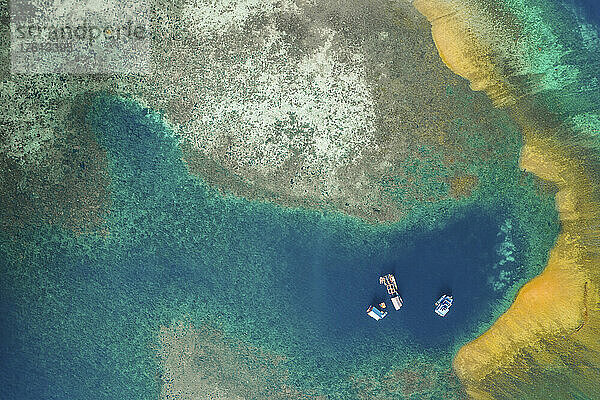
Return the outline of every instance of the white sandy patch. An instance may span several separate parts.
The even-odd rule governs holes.
[[[365,77],[362,54],[352,54],[335,46],[336,32],[328,28],[311,27],[312,31],[322,44],[310,53],[298,56],[298,47],[270,21],[257,35],[262,41],[257,48],[238,51],[233,58],[235,63],[215,62],[206,68],[202,84],[203,93],[198,93],[200,100],[194,111],[195,116],[183,130],[201,150],[232,168],[249,168],[261,174],[272,173],[295,154],[301,154],[304,162],[310,161],[312,168],[331,170],[345,162],[350,162],[360,156],[361,150],[370,144],[374,135],[374,106]],[[248,15],[248,7],[244,6],[235,12],[204,14],[198,24],[206,18],[214,18],[202,27],[199,35],[206,33],[206,29],[221,29],[223,34],[238,28]],[[216,39],[210,42],[208,51],[214,54],[213,61],[229,50]],[[255,5],[254,12],[273,12],[275,6],[264,1],[246,2]],[[294,8],[290,3],[282,7],[288,11]],[[223,148],[228,149],[223,157]],[[198,8],[194,15],[202,12]]]
[[[184,15],[189,19],[190,25],[193,25],[200,34],[204,36],[217,35],[232,29],[240,29],[250,17],[265,13],[272,14],[278,6],[276,1],[268,0],[197,0],[187,4],[184,8]],[[289,7],[294,7],[293,3],[285,2],[281,2]]]

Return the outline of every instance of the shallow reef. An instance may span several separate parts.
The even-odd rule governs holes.
[[[0,167],[9,172],[0,184],[3,229],[0,233],[0,318],[7,343],[0,351],[7,368],[0,381],[12,398],[141,398],[371,399],[556,398],[594,393],[598,368],[598,332],[597,220],[597,82],[592,79],[597,41],[588,29],[571,32],[576,19],[549,26],[561,13],[540,3],[526,9],[526,0],[500,3],[416,0],[417,12],[409,2],[324,2],[243,0],[206,3],[180,0],[155,2],[152,71],[148,76],[104,76],[14,75],[2,81]],[[477,305],[464,331],[454,330],[440,341],[418,341],[421,320],[390,322],[394,333],[364,325],[364,304],[375,298],[364,282],[392,268],[413,272],[412,281],[442,281],[427,270],[428,255],[450,254],[454,247],[467,254],[461,273],[472,263],[483,293],[494,301]],[[333,310],[345,320],[329,328],[324,310]],[[480,254],[465,247],[479,240],[489,245]],[[451,235],[446,229],[459,221],[465,229]],[[26,387],[18,384],[33,375],[42,377]],[[416,283],[404,290],[426,297]],[[560,382],[558,392],[547,384]],[[586,49],[564,54],[579,45]]]
[[[593,398],[598,394],[600,367],[600,342],[597,335],[600,315],[598,261],[599,172],[598,131],[599,103],[597,73],[600,66],[598,55],[600,41],[590,33],[590,28],[563,4],[537,1],[505,2],[416,0],[415,5],[432,23],[432,32],[442,58],[453,71],[469,80],[473,89],[485,91],[496,105],[507,109],[522,128],[525,142],[521,153],[520,166],[557,186],[556,205],[561,221],[561,232],[544,272],[521,289],[512,306],[486,333],[460,350],[454,361],[455,369],[473,399],[526,398],[536,399]]]
[[[301,393],[286,383],[288,371],[280,365],[285,359],[280,356],[269,354],[255,347],[232,338],[228,338],[219,330],[206,325],[195,327],[190,322],[179,321],[171,326],[160,328],[160,343],[159,356],[164,367],[161,378],[164,382],[161,391],[161,399],[220,400],[239,400],[253,398],[264,398],[281,400],[304,399],[322,400],[326,397]]]
[[[104,194],[108,183],[90,174],[102,172],[103,153],[88,146],[86,156],[101,163],[86,165],[84,177],[62,189],[55,183],[68,181],[65,171],[76,171],[82,160],[68,167],[77,157],[63,151],[64,144],[87,137],[79,115],[93,93],[125,94],[161,113],[178,135],[190,171],[224,192],[289,206],[340,212],[372,222],[394,222],[411,214],[421,203],[466,197],[499,171],[499,163],[512,160],[521,143],[517,126],[504,113],[494,109],[483,94],[471,92],[466,83],[446,68],[436,53],[427,22],[408,2],[378,3],[357,0],[344,4],[325,2],[318,4],[288,1],[242,1],[215,3],[213,13],[207,5],[186,1],[158,3],[151,23],[157,34],[152,37],[151,73],[145,76],[90,76],[16,75],[2,83],[3,109],[13,140],[5,140],[0,162],[15,163],[15,187],[6,195],[36,198],[33,193],[81,190],[89,194],[98,193],[96,203],[84,207],[85,217],[98,222],[109,201]],[[27,178],[27,170],[47,169],[45,181],[38,183]],[[61,207],[61,198],[42,199],[50,212]],[[74,211],[63,216],[73,221],[84,218]],[[510,168],[501,170],[508,175],[514,173]]]

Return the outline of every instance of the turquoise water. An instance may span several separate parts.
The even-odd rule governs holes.
[[[404,229],[392,226],[375,227],[339,215],[287,209],[223,196],[188,174],[172,132],[162,124],[161,117],[126,100],[101,95],[94,101],[87,120],[108,152],[110,162],[112,206],[108,218],[109,237],[77,236],[52,227],[21,233],[21,237],[2,240],[2,297],[0,301],[2,336],[1,398],[38,399],[74,399],[157,398],[160,371],[154,350],[159,327],[187,317],[196,323],[208,322],[253,344],[288,357],[291,383],[298,387],[308,386],[307,377],[314,379],[326,394],[341,396],[352,391],[346,377],[366,365],[386,371],[408,353],[434,354],[446,364],[458,346],[476,337],[507,305],[505,291],[492,290],[499,263],[508,261],[513,274],[506,283],[513,288],[533,274],[531,269],[517,268],[527,248],[524,231],[514,227],[512,253],[506,255],[506,221],[512,215],[503,202],[493,207],[471,205],[455,210],[450,217],[440,214],[439,229],[429,230],[417,224]],[[367,305],[387,298],[377,277],[390,271],[396,275],[405,304],[399,312],[392,310],[387,318],[377,323],[365,314]],[[443,293],[451,293],[456,300],[446,319],[433,314],[433,303]]]

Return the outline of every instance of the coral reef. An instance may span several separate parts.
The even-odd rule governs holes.
[[[59,225],[78,232],[104,232],[104,217],[110,205],[106,153],[98,145],[94,136],[85,126],[84,118],[86,107],[85,99],[72,93],[62,92],[56,87],[44,87],[42,78],[37,84],[6,82],[1,83],[1,114],[3,121],[0,150],[0,168],[3,172],[0,184],[0,196],[3,206],[0,210],[2,229],[17,229],[49,223]],[[58,92],[65,97],[72,96],[71,101],[61,101],[56,98]]]
[[[356,391],[357,398],[361,400],[379,400],[397,398],[408,399],[412,398],[427,399],[435,399],[442,398],[450,400],[463,400],[467,398],[456,375],[452,370],[440,368],[439,364],[429,362],[423,359],[416,358],[403,368],[394,369],[386,373],[379,380],[371,377],[352,377],[353,384]]]
[[[264,398],[282,400],[305,399],[323,400],[324,397],[302,393],[287,384],[287,370],[281,365],[284,358],[267,353],[240,341],[228,338],[221,331],[206,325],[195,327],[188,322],[180,321],[169,327],[161,327],[159,356],[163,371],[161,375],[162,382],[161,399],[220,400],[240,400],[254,398]]]
[[[64,180],[58,168],[61,142],[70,143],[72,137],[86,136],[80,128],[69,130],[70,110],[82,107],[97,92],[127,94],[143,104],[161,112],[179,136],[190,171],[226,193],[288,205],[339,211],[369,221],[397,221],[422,204],[467,196],[500,167],[489,167],[486,161],[513,160],[519,139],[516,129],[503,113],[493,109],[485,95],[471,93],[465,83],[445,67],[438,57],[425,20],[408,2],[378,3],[356,0],[342,6],[336,2],[254,1],[235,0],[206,4],[186,1],[157,3],[150,22],[156,33],[152,38],[151,72],[146,76],[124,75],[88,76],[14,75],[1,85],[5,99],[3,113],[9,120],[2,132],[5,159],[33,172],[46,162],[52,165],[46,179],[56,182]],[[98,219],[106,207],[105,195],[99,194],[98,207],[85,207],[87,219]],[[54,191],[54,187],[40,187],[25,181],[18,184],[28,193]],[[16,139],[40,135],[40,143],[24,146]],[[85,193],[100,193],[100,189],[83,183]],[[54,199],[50,208],[65,205]],[[39,98],[35,105],[25,97]]]
[[[279,326],[271,314],[254,315],[261,299],[273,295],[271,284],[282,290],[291,282],[272,280],[292,264],[281,255],[283,248],[292,253],[299,243],[312,249],[311,274],[321,276],[320,252],[337,256],[357,249],[376,258],[388,239],[383,233],[417,226],[424,231],[436,229],[469,205],[506,209],[527,241],[522,263],[531,277],[555,233],[555,215],[545,195],[536,196],[530,177],[514,175],[521,141],[516,125],[482,93],[471,93],[466,82],[447,69],[437,55],[426,20],[407,2],[313,2],[233,0],[213,3],[214,9],[191,1],[156,2],[151,73],[142,77],[130,75],[93,77],[13,75],[3,83],[1,164],[14,173],[1,183],[1,196],[7,203],[5,225],[17,227],[43,225],[45,230],[29,230],[17,240],[2,244],[3,253],[11,253],[0,272],[10,288],[12,323],[28,334],[15,340],[28,362],[39,364],[53,386],[40,393],[97,393],[86,373],[100,368],[109,378],[96,376],[106,397],[123,390],[132,398],[152,397],[156,388],[164,397],[269,398],[290,399],[312,397],[311,392],[287,383],[287,372],[278,358],[200,324],[168,324],[182,317],[178,304],[205,316],[214,313],[254,341],[280,346],[282,333],[293,338],[295,326]],[[454,375],[446,370],[448,360],[433,356],[423,364],[376,371],[352,387],[363,396],[462,396]],[[569,305],[581,318],[566,315],[552,326],[565,324],[582,336],[593,332],[596,288],[561,270],[556,276],[568,275],[585,300]],[[461,369],[460,352],[456,369],[473,394],[487,383],[489,359],[511,353],[510,346],[491,356],[480,349],[472,370]],[[321,365],[303,360],[289,375],[319,377],[332,393],[355,383],[332,378],[348,373],[336,363],[334,375]],[[333,210],[371,222],[401,220],[400,224],[368,226],[353,218],[247,202],[245,197],[291,206]],[[162,376],[156,383],[149,343],[160,324]],[[71,237],[59,228],[99,231],[109,207],[110,237]],[[563,214],[575,219],[582,208],[571,206],[578,198],[563,188],[559,196]],[[572,123],[593,127],[593,114],[572,119]],[[179,140],[188,169],[203,180],[188,175],[175,141]],[[216,195],[212,185],[241,197]],[[258,281],[241,289],[228,283],[245,284],[250,276]],[[103,149],[88,131],[94,124]],[[523,154],[538,158],[539,146]],[[78,362],[57,363],[75,354]],[[242,295],[244,308],[233,299]],[[327,248],[323,238],[337,243]],[[218,313],[208,305],[224,308]]]
[[[589,117],[598,114],[597,82],[586,82],[587,87],[580,87],[582,78],[599,66],[595,53],[582,49],[577,37],[577,21],[564,10],[532,1],[524,5],[508,1],[499,6],[486,1],[416,0],[415,5],[432,23],[432,32],[441,56],[450,69],[469,80],[474,90],[484,90],[498,106],[506,107],[523,129],[525,144],[521,153],[520,167],[557,186],[556,205],[562,224],[562,230],[544,272],[523,287],[509,310],[483,335],[460,350],[454,361],[454,368],[472,397],[481,399],[514,398],[568,398],[594,395],[598,390],[597,376],[600,372],[600,342],[596,333],[600,322],[598,261],[599,208],[597,139],[591,134],[600,127]],[[584,118],[586,124],[571,123]],[[563,56],[566,51],[572,52],[569,58]],[[578,96],[572,97],[572,90],[577,90]]]

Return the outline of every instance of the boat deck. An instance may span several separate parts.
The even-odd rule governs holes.
[[[389,274],[384,276],[380,277],[380,284],[382,284],[386,286],[387,291],[390,296],[397,296],[398,294],[397,289],[397,285],[394,276],[391,274]]]

